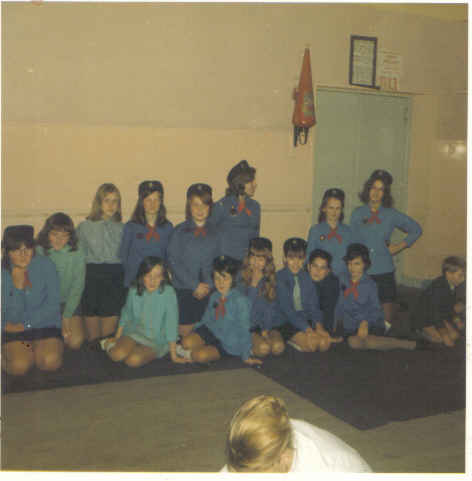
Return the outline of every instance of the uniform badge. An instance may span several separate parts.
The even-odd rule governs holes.
[[[326,239],[325,235],[320,235],[320,241],[324,241]]]

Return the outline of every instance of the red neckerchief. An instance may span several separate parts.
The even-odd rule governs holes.
[[[28,271],[26,270],[25,269],[24,276],[24,288],[32,288],[32,284],[30,280],[28,275]]]
[[[215,317],[217,321],[220,315],[223,317],[225,316],[226,312],[225,307],[224,305],[227,299],[222,297],[221,297],[218,304],[215,309]]]
[[[150,226],[149,224],[145,224],[148,229],[147,233],[145,234],[145,238],[148,243],[151,239],[152,238],[156,239],[157,241],[160,240],[160,237],[154,226]]]
[[[377,216],[378,211],[375,211],[371,213],[371,217],[367,220],[367,223],[371,224],[372,223],[375,221],[377,224],[381,224],[381,219]]]
[[[200,235],[203,237],[204,237],[207,235],[207,231],[204,226],[197,226],[194,231],[194,236],[197,237]]]
[[[352,292],[354,296],[355,299],[357,300],[359,296],[359,291],[358,293],[357,287],[360,281],[354,282],[351,279],[351,287],[345,289],[344,293],[344,297],[346,297]]]
[[[337,227],[334,229],[330,228],[330,232],[327,237],[328,241],[329,240],[334,237],[338,240],[339,243],[342,243],[342,239],[341,235],[337,233]]]
[[[251,216],[251,212],[246,206],[244,198],[243,200],[239,202],[237,209],[237,212],[240,213],[244,210],[247,214],[249,216]]]

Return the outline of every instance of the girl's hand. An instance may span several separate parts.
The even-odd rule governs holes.
[[[389,251],[391,255],[395,255],[396,254],[402,250],[407,247],[407,246],[406,242],[402,241],[402,242],[395,244],[390,244],[388,248]]]
[[[209,294],[210,290],[210,288],[208,284],[204,283],[200,283],[194,291],[193,296],[199,300],[203,299],[203,298]]]
[[[362,338],[366,338],[368,335],[368,324],[367,320],[363,320],[360,324],[357,333],[357,335]]]
[[[71,336],[72,332],[70,322],[70,318],[62,318],[62,327],[61,329],[64,340],[68,339]]]
[[[329,332],[324,329],[323,325],[319,322],[317,323],[316,324],[316,333],[322,337],[330,337]]]
[[[261,332],[261,336],[265,337],[266,339],[268,336],[268,330],[262,330]]]
[[[312,328],[308,327],[305,332],[308,336],[317,337],[317,334]]]
[[[244,363],[251,365],[262,365],[262,360],[256,358],[250,357],[248,359],[244,360]]]
[[[24,325],[20,323],[15,323],[7,322],[5,327],[5,331],[8,332],[13,333],[22,332],[26,329],[24,329]]]

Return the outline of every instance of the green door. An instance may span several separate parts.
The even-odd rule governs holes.
[[[316,107],[317,118],[314,157],[313,223],[316,223],[323,193],[329,187],[339,187],[345,191],[345,221],[349,222],[351,211],[361,204],[358,195],[368,177],[373,170],[381,168],[389,171],[393,177],[392,193],[395,201],[394,207],[406,213],[408,185],[408,167],[410,116],[410,97],[352,92],[324,89],[318,89]],[[402,281],[401,254],[395,257],[397,283]],[[395,232],[391,241],[396,242],[404,237],[403,233]]]

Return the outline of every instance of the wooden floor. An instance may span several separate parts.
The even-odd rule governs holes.
[[[229,370],[188,375],[168,376],[121,382],[6,395],[2,397],[2,465],[4,470],[76,471],[217,472],[224,463],[224,443],[226,426],[236,408],[245,400],[262,393],[272,394],[283,398],[287,403],[291,417],[306,420],[337,435],[357,449],[376,472],[404,473],[409,472],[465,472],[465,412],[461,411],[386,425],[376,429],[360,431],[330,415],[310,402],[291,392],[252,369]]]

